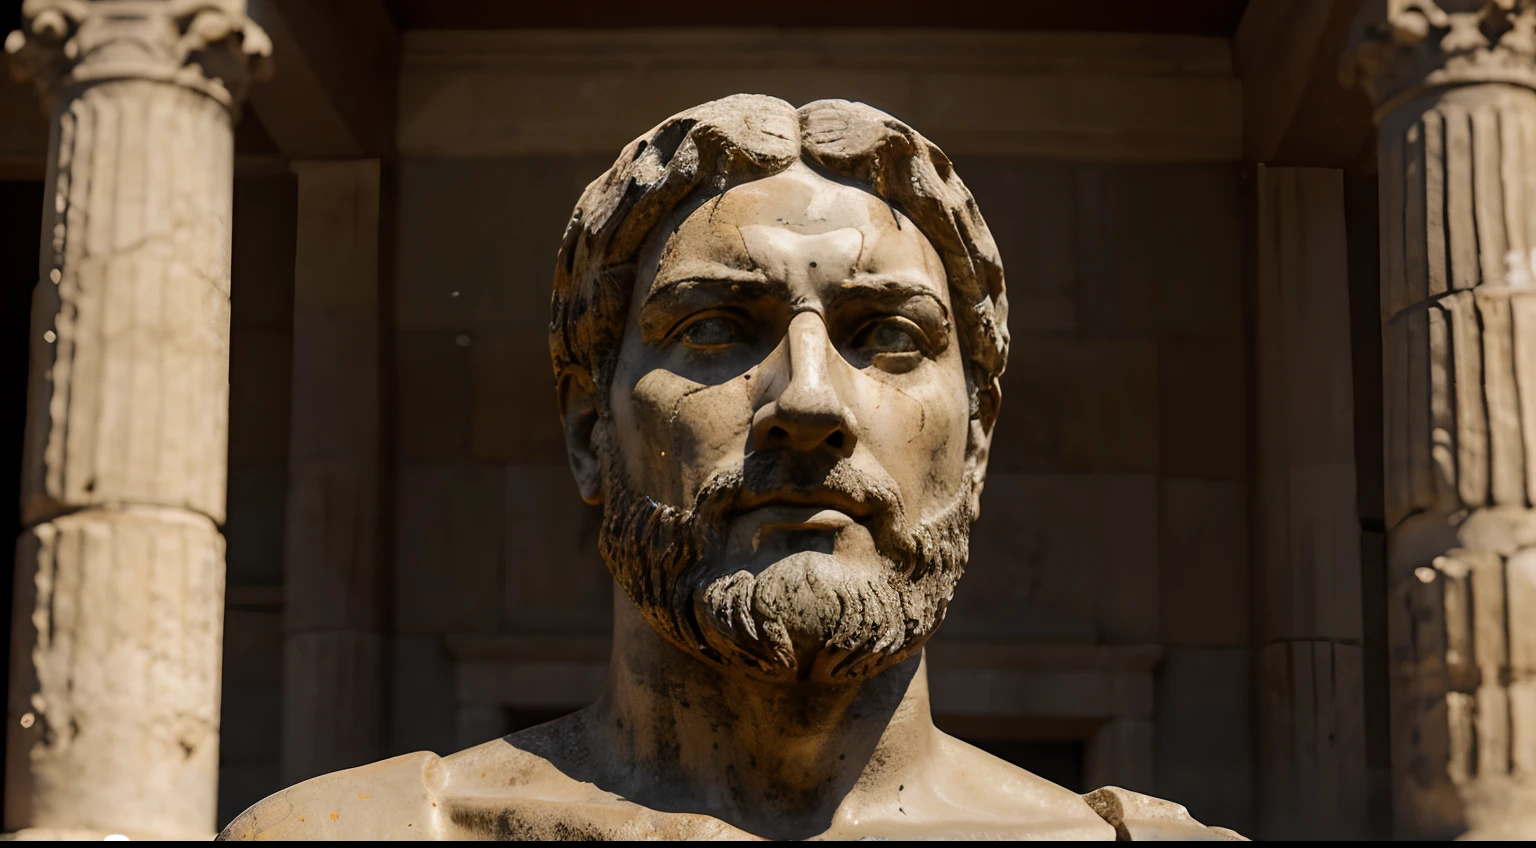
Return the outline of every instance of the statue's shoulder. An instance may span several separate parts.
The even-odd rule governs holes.
[[[979,748],[936,730],[935,755],[925,776],[942,789],[937,793],[952,807],[938,816],[955,823],[953,832],[942,829],[946,838],[1000,840],[1113,841],[1115,831],[1086,805],[1080,795]],[[869,833],[884,835],[877,827]],[[898,810],[905,817],[906,809]]]
[[[317,777],[274,794],[241,814],[217,838],[222,841],[367,839],[372,840],[429,840],[481,835],[487,822],[498,823],[508,813],[530,803],[586,800],[593,790],[563,773],[539,753],[516,744],[517,737],[503,737],[444,757],[428,752],[417,752]]]
[[[429,839],[436,835],[438,817],[432,791],[433,772],[440,768],[441,758],[429,752],[417,752],[314,778],[274,794],[245,811],[218,835],[219,841],[280,840]]]
[[[1083,800],[1102,818],[1116,829],[1116,841],[1248,841],[1245,837],[1225,828],[1205,826],[1193,818],[1182,805],[1114,787],[1105,787],[1083,796]]]

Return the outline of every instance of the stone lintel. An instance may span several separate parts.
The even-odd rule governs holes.
[[[802,104],[831,95],[864,101],[923,128],[951,154],[1122,163],[1237,161],[1242,158],[1242,94],[1227,39],[1166,35],[807,28],[676,28],[628,30],[406,31],[400,79],[399,150],[404,156],[484,158],[547,155],[609,155],[643,126],[688,104],[697,92],[757,91]]]

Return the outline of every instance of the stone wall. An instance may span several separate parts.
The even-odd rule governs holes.
[[[433,693],[415,685],[399,687],[393,743],[397,749],[450,750],[483,734],[483,714],[454,696],[452,667],[443,638],[446,634],[604,634],[609,626],[611,582],[595,551],[598,511],[580,502],[568,469],[553,391],[547,340],[551,275],[560,232],[581,189],[610,163],[594,157],[531,157],[493,160],[411,159],[401,164],[396,279],[396,419],[395,588],[395,619],[397,679],[443,679],[450,685]]]

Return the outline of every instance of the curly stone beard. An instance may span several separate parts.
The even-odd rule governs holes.
[[[873,480],[844,460],[816,473],[815,489],[840,493],[874,509],[868,525],[881,561],[877,567],[810,553],[792,554],[756,574],[743,570],[728,572],[729,564],[720,561],[730,513],[741,492],[782,490],[787,479],[806,475],[785,469],[781,455],[748,456],[744,469],[715,475],[703,487],[689,510],[660,504],[635,490],[625,477],[621,462],[606,463],[610,474],[598,546],[609,570],[634,604],[658,632],[685,651],[724,667],[741,667],[754,677],[776,681],[814,679],[826,682],[864,680],[904,660],[921,647],[941,622],[967,560],[975,477],[968,466],[965,484],[952,503],[930,520],[908,525],[902,500],[888,480]]]

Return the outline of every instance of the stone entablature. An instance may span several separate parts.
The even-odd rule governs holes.
[[[586,155],[604,153],[627,142],[636,127],[687,104],[688,98],[751,91],[807,100],[832,94],[875,104],[924,127],[955,156],[1017,156],[1056,161],[1135,163],[1234,162],[1243,158],[1241,86],[1233,72],[1230,45],[1226,39],[1172,35],[802,28],[768,31],[750,28],[696,29],[469,31],[406,31],[402,40],[398,142],[404,156]]]

